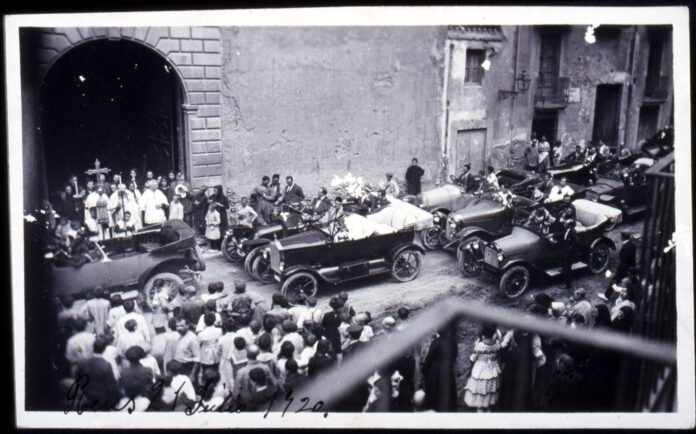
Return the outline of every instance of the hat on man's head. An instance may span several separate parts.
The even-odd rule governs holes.
[[[289,332],[287,333],[293,332],[297,330],[297,324],[291,319],[286,319],[282,324],[282,328],[284,332]]]
[[[242,280],[236,280],[234,281],[235,291],[237,293],[244,293],[246,288],[246,282]]]
[[[141,347],[136,345],[129,348],[126,351],[125,355],[127,360],[128,360],[133,363],[134,363],[145,357],[145,351]]]
[[[337,309],[343,307],[345,303],[344,302],[341,298],[335,296],[330,299],[329,306],[334,309]]]
[[[186,293],[191,294],[195,294],[197,292],[195,287],[191,285],[187,286],[185,288]]]
[[[392,327],[396,324],[396,320],[391,316],[386,316],[388,317],[384,318],[382,322],[383,326],[391,328]]]
[[[363,325],[357,323],[350,325],[347,329],[348,333],[353,334],[361,333],[363,330]]]

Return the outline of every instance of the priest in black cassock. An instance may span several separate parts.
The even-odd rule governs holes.
[[[407,169],[405,177],[407,185],[407,193],[410,195],[416,195],[421,193],[421,178],[424,174],[424,169],[419,166],[417,158],[412,158],[412,165]]]

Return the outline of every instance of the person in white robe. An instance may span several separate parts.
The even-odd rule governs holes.
[[[141,210],[145,213],[144,218],[144,224],[149,225],[163,223],[166,219],[164,208],[169,204],[166,197],[157,187],[156,182],[148,182],[148,189],[141,195],[140,206]]]

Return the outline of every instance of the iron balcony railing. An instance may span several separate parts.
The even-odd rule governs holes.
[[[644,94],[646,98],[662,100],[667,99],[668,91],[669,77],[665,76],[647,76],[646,78]]]
[[[538,77],[536,81],[535,102],[535,109],[558,109],[565,108],[568,104],[568,92],[570,80],[568,77]]]
[[[662,342],[635,335],[629,335],[605,329],[573,328],[541,317],[531,317],[525,313],[506,308],[496,307],[473,300],[466,301],[456,298],[450,298],[439,302],[409,319],[409,326],[394,333],[380,336],[339,364],[307,382],[293,392],[294,396],[312,397],[323,402],[325,409],[331,410],[334,404],[340,401],[374,372],[398,359],[437,331],[446,334],[445,345],[456,346],[455,330],[457,322],[462,319],[522,330],[597,349],[616,352],[630,358],[635,358],[673,373],[676,366],[676,344],[672,342]],[[676,379],[674,375],[666,375],[663,379],[664,385],[660,388],[674,395]],[[635,397],[626,393],[626,382],[615,391],[617,396],[631,400]],[[446,392],[442,391],[437,399],[443,407],[452,407]],[[271,411],[282,411],[287,404],[280,399],[271,404]],[[631,402],[628,406],[644,411],[651,411],[644,408],[643,400]],[[644,386],[642,377],[635,377],[630,387]],[[672,405],[675,399],[668,396],[668,400]],[[662,411],[674,411],[673,406]]]

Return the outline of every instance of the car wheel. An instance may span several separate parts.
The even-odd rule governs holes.
[[[530,280],[530,272],[525,266],[517,265],[509,268],[504,272],[500,280],[500,290],[509,298],[517,298],[523,294],[528,288]]]
[[[307,272],[299,272],[292,275],[283,282],[281,289],[282,294],[285,296],[289,303],[294,304],[299,303],[302,295],[307,297],[316,295],[318,287],[318,282],[315,276]]]
[[[401,252],[395,257],[391,267],[391,273],[393,278],[400,282],[406,282],[415,279],[419,273],[421,268],[421,260],[420,253],[412,249],[406,249]]]
[[[460,272],[466,277],[474,277],[480,274],[482,270],[482,263],[483,257],[481,245],[480,245],[483,241],[478,237],[472,237],[464,240],[460,243],[457,249],[457,256]],[[473,245],[476,241],[479,245],[479,248],[474,248]]]
[[[249,276],[255,279],[252,268],[254,259],[258,256],[262,254],[263,248],[266,246],[259,246],[252,250],[248,253],[245,259],[244,266],[245,270]]]
[[[597,274],[604,272],[608,266],[610,257],[610,248],[605,242],[600,242],[593,247],[588,256],[588,265],[592,273]]]
[[[233,263],[239,263],[243,261],[244,257],[239,251],[239,242],[236,237],[232,236],[228,237],[225,237],[222,243],[221,248],[223,254],[225,258],[229,261]]]
[[[252,265],[252,271],[253,277],[263,283],[270,283],[274,281],[273,273],[270,268],[270,262],[264,258],[262,254],[258,254],[254,259]]]
[[[153,275],[144,285],[143,292],[147,304],[152,310],[152,301],[156,293],[166,290],[173,300],[178,294],[178,290],[180,286],[184,284],[183,279],[176,274],[169,272],[163,272]]]
[[[427,250],[434,250],[440,248],[442,244],[442,229],[438,224],[430,228],[422,230],[420,234],[423,245]]]

